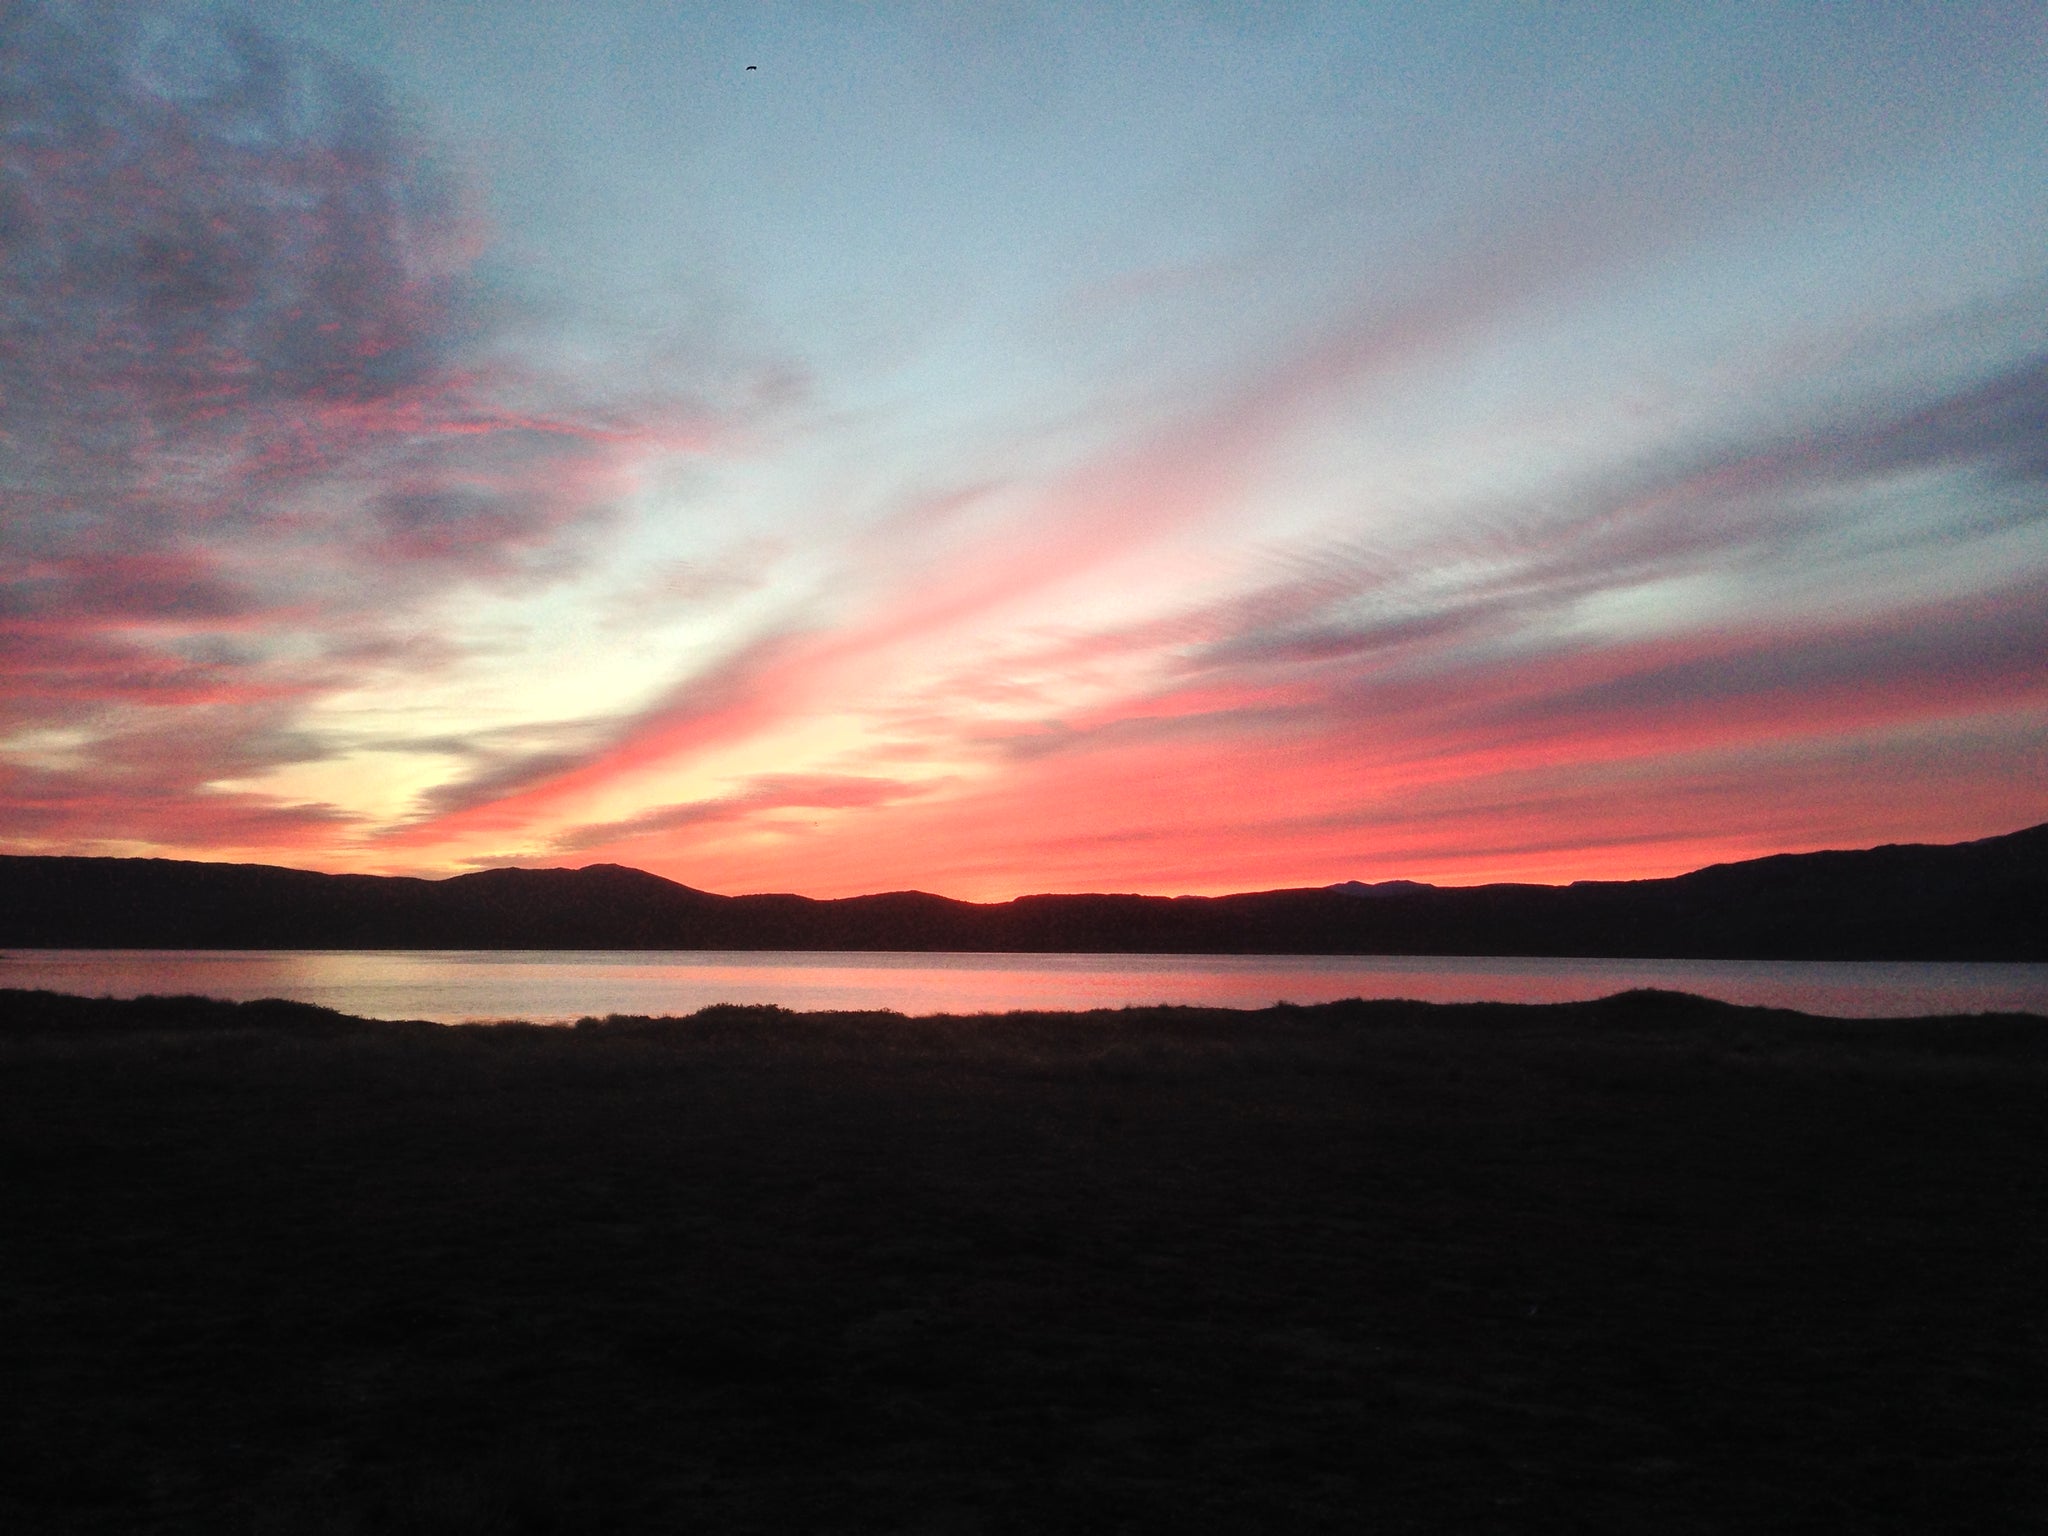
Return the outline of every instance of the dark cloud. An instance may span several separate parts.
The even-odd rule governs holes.
[[[480,236],[464,179],[372,76],[210,6],[137,0],[21,0],[0,6],[0,632],[0,730],[59,717],[101,731],[153,732],[122,711],[178,708],[181,730],[210,749],[185,756],[194,796],[243,754],[243,716],[193,713],[196,702],[252,698],[303,704],[350,680],[350,666],[418,647],[402,636],[412,606],[459,581],[549,580],[574,567],[582,531],[602,525],[619,487],[618,454],[642,429],[565,387],[494,364],[493,300],[473,271]]]
[[[435,166],[372,81],[327,57],[288,49],[247,25],[200,8],[29,0],[0,12],[0,329],[0,500],[13,553],[57,562],[11,578],[63,589],[70,569],[109,556],[206,564],[226,537],[244,538],[276,515],[280,498],[445,412],[449,372],[464,335],[466,238],[453,178]],[[92,579],[70,580],[73,613],[100,611]]]
[[[429,158],[373,81],[326,57],[286,47],[213,11],[142,4],[31,3],[0,13],[0,112],[4,112],[0,273],[7,301],[0,346],[0,427],[31,462],[97,478],[100,487],[147,495],[165,452],[243,449],[268,468],[303,469],[328,445],[292,434],[267,411],[390,401],[434,378],[461,342],[467,239],[454,179]],[[278,436],[258,444],[243,436],[268,426]]]
[[[16,564],[8,574],[13,578],[0,587],[0,622],[43,619],[61,625],[101,618],[119,618],[129,621],[238,619],[260,611],[260,601],[199,559],[178,550],[87,555]]]
[[[1475,706],[1486,730],[1508,740],[1519,726],[1583,731],[1654,731],[1665,718],[1728,718],[1759,711],[1775,719],[1823,718],[1830,705],[1932,714],[2019,703],[2048,692],[2040,659],[2048,654],[2048,584],[2037,580],[2021,586],[1852,623],[1807,623],[1786,631],[1712,637],[1691,644],[1618,648],[1587,666],[1606,675],[1554,685],[1535,696]]]
[[[1874,474],[1947,465],[1978,465],[2015,480],[2048,481],[2048,355],[2039,355],[1915,410],[1909,410],[1873,429],[1839,434],[1811,455],[1817,467],[1832,467],[1844,473]]]
[[[1203,638],[1186,648],[1191,669],[1448,658],[1458,645],[1501,641],[1587,597],[1697,571],[1728,573],[1797,558],[1813,538],[1899,547],[1947,544],[2048,515],[2048,356],[2037,356],[1941,395],[1844,421],[1737,443],[1688,459],[1644,464],[1611,480],[1545,498],[1570,510],[1560,516],[1520,507],[1466,509],[1455,534],[1406,550],[1335,546],[1302,558],[1299,574],[1196,616],[1188,627]],[[1843,513],[1891,479],[1923,474],[1982,477],[2017,489],[2014,499],[1958,496],[1939,518],[1889,532],[1857,528]],[[1478,572],[1447,592],[1424,591],[1435,571],[1464,566]]]

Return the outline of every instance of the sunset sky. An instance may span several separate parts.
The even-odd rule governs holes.
[[[1978,837],[2048,820],[2048,5],[677,4],[615,0],[279,0],[242,7],[0,0],[0,847],[438,875],[486,865],[628,863],[713,891],[1203,892],[1403,877],[1450,883],[1665,874],[1760,852]]]

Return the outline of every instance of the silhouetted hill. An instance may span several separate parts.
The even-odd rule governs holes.
[[[911,891],[823,901],[792,895],[718,896],[617,864],[570,869],[496,869],[438,880],[319,873],[266,866],[137,859],[0,856],[0,944],[23,947],[745,949],[1064,952],[1477,954],[1703,958],[2048,959],[2048,825],[1974,842],[1770,856],[1658,880],[1438,888],[1404,881],[1201,897],[1041,895],[982,905]]]

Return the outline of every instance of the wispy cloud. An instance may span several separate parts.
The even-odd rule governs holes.
[[[623,820],[573,827],[553,837],[550,847],[563,852],[603,848],[625,848],[650,835],[684,829],[760,821],[768,812],[867,809],[898,803],[931,793],[937,786],[930,782],[912,782],[846,774],[769,774],[756,776],[732,792],[699,801],[653,807]]]
[[[615,854],[712,885],[840,890],[913,883],[989,895],[1059,882],[1209,889],[1257,880],[1645,868],[1755,839],[1874,815],[1854,762],[1885,763],[1899,829],[1985,831],[2040,800],[2021,764],[2048,727],[2048,345],[2040,264],[2010,257],[1969,293],[1893,298],[1880,260],[1839,278],[1859,299],[1808,305],[1858,202],[1885,178],[1919,187],[1966,117],[1976,132],[2025,93],[2028,63],[1981,49],[1901,53],[1878,35],[1801,22],[1857,68],[1805,79],[1768,40],[1665,37],[1673,63],[1633,61],[1581,119],[1530,98],[1494,123],[1548,123],[1448,176],[1420,214],[1333,215],[1325,270],[1305,275],[1292,227],[1234,248],[1185,241],[1043,285],[964,381],[854,327],[796,340],[841,387],[811,395],[806,363],[690,366],[690,326],[622,298],[609,331],[552,294],[512,298],[475,175],[366,71],[198,5],[25,0],[0,10],[0,740],[12,847],[189,847],[448,868],[497,852]],[[864,283],[815,254],[810,206],[764,184],[754,233],[815,263],[760,274],[761,313],[799,334]],[[1347,115],[1289,169],[1295,194],[1344,198],[1362,155]],[[916,224],[875,212],[887,238],[944,245],[938,190]],[[986,242],[962,283],[1018,281]],[[988,142],[1049,145],[1023,112]],[[718,197],[715,177],[662,159],[660,171]],[[1100,354],[1037,332],[1101,327]],[[923,293],[894,295],[908,315],[954,313]]]
[[[1173,757],[1241,756],[1250,798],[1277,742],[1313,761],[1357,763],[1368,744],[1378,772],[1415,785],[1461,777],[1475,787],[1537,768],[1784,745],[1809,737],[2048,706],[2034,658],[2048,638],[2048,604],[2035,577],[1998,587],[1971,567],[1961,596],[1898,579],[1815,606],[1796,570],[1852,572],[1863,555],[1925,568],[1982,540],[2048,520],[2037,446],[2046,368],[2038,358],[1894,407],[1691,448],[1544,493],[1538,503],[1455,509],[1420,537],[1307,546],[1288,556],[1286,576],[1126,626],[1042,632],[1019,601],[1113,560],[1158,530],[1123,520],[1123,486],[1178,519],[1211,493],[1177,494],[1180,483],[1241,483],[1246,446],[1194,431],[1157,452],[1158,475],[1088,469],[1046,493],[1052,515],[1028,523],[1047,547],[1017,559],[1005,529],[963,553],[968,564],[883,593],[867,616],[825,631],[768,635],[571,754],[542,754],[437,791],[429,818],[394,835],[415,845],[546,821],[627,778],[766,735],[810,711],[851,708],[864,722],[877,762],[968,761],[996,773],[1051,756],[1097,761],[1108,745],[1150,742],[1154,773],[1176,775]],[[694,830],[760,809],[747,790],[561,833],[564,849],[614,840],[681,850]],[[1932,476],[1939,513],[1895,525],[1844,526],[1842,508]],[[957,638],[989,630],[1004,640],[943,665]],[[1683,595],[1704,579],[1712,600]],[[964,780],[939,794],[972,795]]]

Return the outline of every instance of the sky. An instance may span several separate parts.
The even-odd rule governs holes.
[[[253,5],[0,1],[0,851],[240,860],[393,874],[621,862],[710,890],[1197,893],[1403,878],[1449,883],[1650,877],[1769,852],[1981,837],[2048,820],[2048,4],[683,4],[636,0],[277,0]]]

